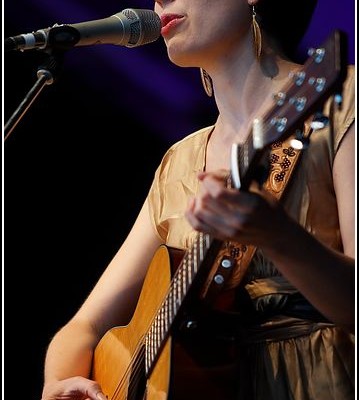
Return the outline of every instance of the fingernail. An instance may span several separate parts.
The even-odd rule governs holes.
[[[107,396],[102,393],[103,392],[98,392],[97,394],[97,398],[100,400],[107,400]]]

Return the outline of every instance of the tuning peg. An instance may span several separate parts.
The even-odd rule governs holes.
[[[305,107],[307,102],[307,98],[303,96],[299,97],[293,97],[289,99],[289,104],[293,105],[298,112],[299,112],[303,111]]]
[[[295,138],[293,138],[290,142],[291,147],[292,147],[296,150],[303,150],[309,147],[309,138],[304,136],[303,131],[304,130],[297,129],[295,133]]]
[[[326,116],[321,112],[317,112],[314,116],[312,121],[310,124],[310,125],[313,130],[317,130],[322,129],[327,126],[329,122],[329,118]]]
[[[324,89],[327,83],[327,81],[325,78],[321,77],[316,78],[314,77],[310,77],[308,80],[309,85],[312,85],[315,89],[318,92],[322,92]]]
[[[323,48],[309,48],[308,52],[308,56],[312,56],[313,57],[315,62],[318,63],[322,62],[323,59],[325,55],[325,49]]]
[[[273,95],[273,99],[278,107],[284,105],[286,98],[286,94],[283,92],[279,92]]]
[[[304,82],[306,78],[306,73],[303,71],[293,71],[289,73],[289,77],[294,81],[297,86],[301,86]]]
[[[339,105],[339,107],[341,107],[343,99],[342,94],[338,93],[336,95],[335,93],[334,99],[335,103]]]

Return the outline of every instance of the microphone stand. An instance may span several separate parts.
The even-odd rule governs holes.
[[[39,66],[37,71],[37,75],[38,79],[15,111],[9,119],[5,125],[4,130],[4,140],[6,140],[33,103],[39,94],[46,85],[51,85],[54,81],[57,75],[62,64],[63,56],[63,52],[57,52],[44,52],[45,56],[45,60],[44,65]]]

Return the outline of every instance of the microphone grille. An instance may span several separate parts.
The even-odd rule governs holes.
[[[147,9],[133,9],[129,8],[122,11],[122,12],[130,21],[130,37],[126,46],[127,47],[134,47],[139,46],[150,43],[156,41],[160,37],[161,29],[161,21],[158,15],[154,11]]]

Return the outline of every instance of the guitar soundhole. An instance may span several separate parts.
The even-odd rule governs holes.
[[[136,357],[133,368],[130,378],[128,388],[128,393],[127,400],[146,400],[146,385],[147,381],[145,371],[145,360],[143,352],[139,352],[141,353]]]

